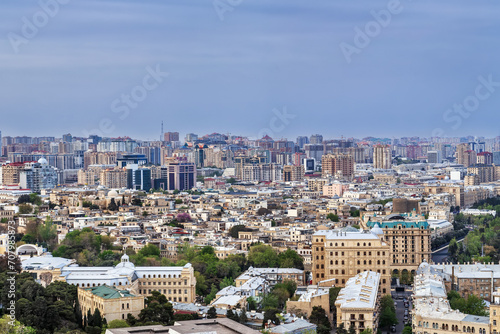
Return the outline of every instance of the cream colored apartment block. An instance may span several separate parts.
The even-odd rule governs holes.
[[[370,230],[358,231],[328,230],[316,232],[312,238],[312,248],[313,254],[312,264],[313,284],[326,280],[335,279],[336,286],[343,287],[350,278],[364,271],[372,271],[380,274],[381,279],[380,284],[382,293],[386,294],[390,293],[390,277],[391,272],[390,267],[390,245],[383,240],[383,230],[377,226]]]

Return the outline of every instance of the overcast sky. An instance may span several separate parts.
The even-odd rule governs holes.
[[[321,133],[326,138],[373,136],[377,137],[430,136],[434,133],[446,136],[474,135],[497,136],[500,117],[500,3],[495,0],[412,0],[336,0],[179,0],[151,1],[59,0],[60,8],[48,7],[49,16],[43,12],[38,1],[3,0],[0,15],[0,92],[1,110],[0,129],[4,135],[60,136],[68,131],[76,137],[94,133],[110,136],[128,136],[143,139],[159,139],[161,120],[166,131],[193,132],[201,135],[214,132],[237,134],[255,137],[267,132],[274,138]],[[453,104],[468,104],[461,114],[453,110]],[[161,71],[160,75],[148,76],[153,71]],[[379,13],[379,23],[375,22],[374,13]],[[41,0],[50,4],[56,0]]]

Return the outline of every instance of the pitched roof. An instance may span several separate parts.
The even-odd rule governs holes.
[[[103,285],[99,286],[90,288],[86,288],[85,290],[90,291],[94,295],[98,296],[104,299],[116,299],[126,297],[135,297],[135,295],[132,295],[129,291],[125,290],[119,290],[113,287],[111,287],[106,285]]]

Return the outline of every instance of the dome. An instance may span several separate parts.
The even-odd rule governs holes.
[[[383,229],[376,223],[373,227],[370,232],[373,234],[378,235],[383,235],[384,233]]]
[[[44,165],[48,165],[48,161],[43,157],[41,157],[38,161],[38,163]]]
[[[129,256],[125,254],[121,257],[121,262],[117,265],[116,265],[115,269],[126,268],[132,269],[136,266],[131,262],[129,260]]]
[[[107,196],[110,197],[116,197],[118,196],[118,192],[116,190],[112,190],[108,192]]]

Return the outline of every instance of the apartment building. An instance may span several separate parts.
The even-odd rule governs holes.
[[[337,310],[337,326],[344,323],[344,328],[354,328],[356,334],[358,334],[367,329],[371,329],[373,333],[377,332],[378,325],[380,314],[380,297],[382,293],[380,290],[381,282],[381,277],[380,273],[369,271],[364,271],[350,278],[346,283],[344,288],[340,290],[339,294],[335,303]]]
[[[431,253],[431,235],[432,231],[428,223],[423,216],[415,213],[407,214],[393,214],[386,216],[368,215],[364,215],[362,221],[363,228],[371,228],[377,225],[384,230],[384,239],[390,246],[391,272],[398,273],[405,271],[415,274],[419,264],[425,261],[430,261]]]
[[[332,154],[322,155],[322,173],[323,177],[328,176],[333,176],[350,179],[354,174],[354,159],[352,156],[345,154],[340,154],[334,155]]]
[[[364,271],[373,271],[380,274],[380,283],[382,294],[390,293],[390,276],[391,272],[390,267],[391,263],[390,250],[390,245],[384,241],[384,231],[378,225],[369,230],[357,230],[353,228],[346,228],[342,230],[324,230],[316,232],[312,238],[312,249],[313,263],[312,268],[313,280],[313,284],[326,280],[335,279],[337,286],[344,287],[350,278]]]
[[[375,145],[373,148],[373,168],[378,169],[390,169],[392,165],[392,154],[391,149],[389,145]]]

